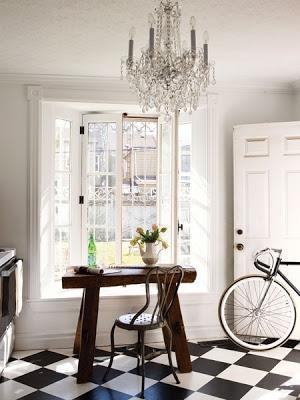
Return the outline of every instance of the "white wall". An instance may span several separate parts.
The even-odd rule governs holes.
[[[25,273],[28,266],[26,265],[27,255],[27,239],[28,235],[27,214],[28,207],[27,206],[27,160],[28,138],[28,112],[26,94],[26,88],[20,85],[1,85],[0,90],[0,197],[0,246],[11,247],[16,247],[18,250],[18,256],[25,259]]]
[[[223,91],[218,98],[219,130],[214,156],[218,170],[218,189],[215,197],[218,203],[218,236],[214,239],[216,243],[216,256],[219,290],[223,289],[233,276],[233,224],[232,131],[233,125],[260,122],[286,121],[294,119],[293,101],[295,96],[284,93],[267,93],[256,91],[228,93]],[[27,177],[28,161],[27,151],[28,137],[28,109],[25,85],[0,85],[0,110],[1,124],[0,147],[1,151],[0,164],[0,245],[17,247],[19,257],[24,258],[26,271],[27,265],[28,227],[27,212],[28,208],[27,189],[28,181]],[[79,300],[39,301],[29,299],[25,304],[24,310],[17,324],[17,348],[68,346],[71,345],[79,304]],[[204,297],[186,294],[182,302],[182,308],[189,338],[216,336],[221,335],[216,312],[217,308],[217,298],[208,296]],[[107,336],[114,314],[131,309],[133,302],[128,297],[122,303],[116,298],[101,299],[102,304],[98,336],[102,343],[107,341]],[[120,102],[127,96],[122,90]],[[96,98],[96,92],[91,92],[91,97]],[[25,283],[28,284],[28,276],[26,272]],[[208,310],[208,304],[211,308],[214,302],[214,308]],[[114,96],[118,99],[118,93],[114,92]]]
[[[293,98],[293,120],[299,121],[300,119],[300,87],[298,87],[298,89],[294,95]]]

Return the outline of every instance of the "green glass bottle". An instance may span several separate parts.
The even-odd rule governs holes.
[[[96,246],[93,233],[90,233],[88,244],[88,266],[94,268],[92,267],[96,267]]]

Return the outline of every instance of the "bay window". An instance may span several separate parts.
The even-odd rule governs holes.
[[[191,215],[203,199],[193,196],[197,191],[203,168],[193,148],[196,135],[201,134],[193,125],[191,116],[176,120],[167,121],[153,116],[138,116],[130,117],[121,113],[107,114],[88,114],[53,103],[44,102],[43,107],[41,195],[40,253],[42,297],[55,297],[63,295],[61,289],[61,276],[69,265],[87,265],[87,242],[90,234],[94,234],[97,250],[97,264],[109,265],[114,264],[134,265],[142,263],[138,249],[131,247],[129,243],[137,227],[150,228],[154,222],[168,227],[165,237],[169,244],[169,248],[161,253],[161,262],[168,263],[192,264],[197,267],[193,254],[198,246],[195,238],[203,234],[203,222]],[[119,288],[111,288],[115,295],[120,293]]]

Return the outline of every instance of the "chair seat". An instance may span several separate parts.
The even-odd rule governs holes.
[[[133,325],[131,325],[131,322],[133,318],[136,314],[126,314],[119,317],[116,322],[118,326],[119,325],[126,326],[134,328],[135,327],[143,327],[152,328],[156,327],[161,326],[161,324],[156,315],[155,317],[154,317],[152,322],[152,314],[144,313],[143,313],[135,320]]]

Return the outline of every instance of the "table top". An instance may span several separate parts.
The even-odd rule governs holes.
[[[116,272],[112,274],[90,275],[92,274],[80,274],[72,272],[67,272],[62,278],[62,288],[65,289],[84,288],[101,287],[124,286],[122,285],[140,284],[145,283],[145,278],[148,272],[151,267],[135,266],[116,266]],[[195,281],[197,274],[196,269],[190,266],[182,266],[183,270],[184,270],[183,283],[191,283]],[[161,267],[171,267],[175,265],[158,265]]]

